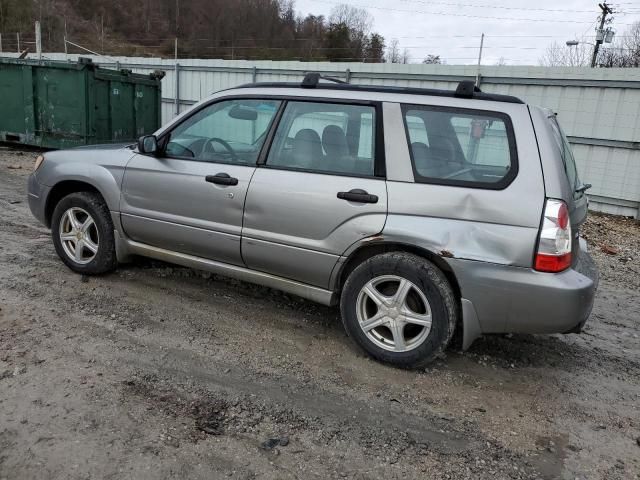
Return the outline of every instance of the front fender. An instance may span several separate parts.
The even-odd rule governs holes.
[[[69,181],[85,183],[96,189],[103,197],[108,207],[112,211],[119,211],[120,195],[120,187],[122,183],[124,168],[108,168],[103,166],[78,163],[66,163],[56,165],[47,170],[45,174],[38,173],[37,178],[39,182],[51,188],[49,194],[56,191],[56,186]]]

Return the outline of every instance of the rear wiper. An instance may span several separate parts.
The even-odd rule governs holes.
[[[585,183],[581,186],[575,189],[575,192],[578,193],[583,193],[587,190],[591,188],[592,188],[592,184],[586,183]]]

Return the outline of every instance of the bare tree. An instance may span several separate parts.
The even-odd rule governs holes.
[[[613,67],[640,67],[640,21],[634,23],[623,35],[612,43],[600,49],[596,62],[597,66],[606,68]],[[576,46],[567,46],[561,45],[556,42],[548,46],[543,56],[540,60],[540,64],[544,66],[590,66],[593,46],[582,39]]]
[[[634,23],[623,35],[621,40],[616,39],[608,48],[604,48],[600,51],[596,62],[599,67],[640,67],[640,21]]]
[[[636,21],[625,33],[624,45],[626,49],[629,60],[629,66],[638,67],[640,66],[640,21]]]
[[[506,59],[504,57],[500,57],[496,63],[494,64],[497,66],[506,66],[507,64]]]
[[[366,46],[365,53],[365,61],[371,63],[380,63],[384,61],[384,55],[385,47],[384,38],[380,35],[376,33],[372,33],[368,39]]]
[[[402,55],[400,51],[399,42],[397,39],[392,39],[387,49],[386,54],[386,63],[401,63],[401,59]]]
[[[385,61],[388,63],[392,63],[405,64],[410,63],[411,57],[408,49],[404,48],[401,52],[398,39],[392,39],[389,45],[386,50]]]
[[[625,33],[625,44],[626,48],[630,50],[636,56],[640,55],[640,21],[636,21]]]
[[[329,24],[342,24],[346,26],[352,31],[361,33],[364,36],[368,35],[373,25],[373,17],[364,9],[350,6],[347,4],[342,4],[333,8],[329,17]]]
[[[557,41],[548,46],[543,55],[539,60],[540,65],[549,67],[564,66],[571,66],[576,67],[587,66],[590,64],[591,52],[591,46],[581,40],[577,45],[573,46],[561,45]]]
[[[406,48],[404,48],[401,55],[400,63],[405,64],[406,64],[410,63],[411,57],[408,49]]]
[[[440,56],[441,55],[428,54],[422,62],[424,64],[443,64],[443,62]]]
[[[344,57],[348,57],[365,61],[367,53],[366,49],[369,38],[369,33],[372,27],[373,21],[373,17],[364,9],[353,7],[345,4],[334,7],[329,17],[329,21],[330,27],[333,31],[342,29],[348,33],[348,38],[345,43]]]

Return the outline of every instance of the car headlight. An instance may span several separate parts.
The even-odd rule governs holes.
[[[44,162],[45,158],[43,155],[38,155],[35,161],[34,167],[34,171],[38,170],[38,169],[42,164]]]

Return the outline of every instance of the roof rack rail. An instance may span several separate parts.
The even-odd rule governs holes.
[[[322,75],[316,72],[311,72],[306,74],[302,82],[260,82],[241,85],[233,88],[292,88],[315,89],[362,92],[375,92],[393,94],[402,94],[462,98],[483,101],[491,101],[521,104],[525,103],[521,99],[509,95],[485,93],[475,86],[474,82],[470,80],[461,81],[455,90],[445,90],[398,86],[360,85],[355,85],[336,78]],[[320,83],[320,80],[327,80],[334,83]]]
[[[465,98],[473,98],[474,93],[482,93],[479,87],[472,81],[467,80],[465,81],[460,81],[455,91],[455,96]]]
[[[328,76],[324,76],[317,72],[311,72],[306,74],[301,84],[301,88],[315,88],[318,86],[320,79],[325,80],[340,84],[347,84],[347,82],[343,80],[333,77]]]

